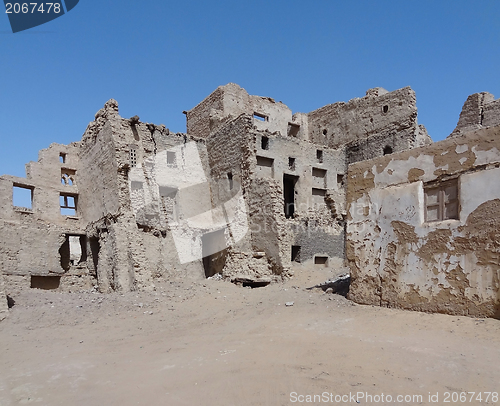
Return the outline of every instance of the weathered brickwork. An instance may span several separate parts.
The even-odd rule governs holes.
[[[460,176],[460,199],[474,182],[486,182],[497,172],[496,127],[500,124],[499,103],[488,93],[473,94],[466,102],[451,141],[433,144],[424,126],[417,123],[416,94],[408,87],[391,92],[379,88],[369,89],[364,97],[329,105],[309,113],[294,113],[284,104],[270,98],[250,95],[238,85],[232,83],[218,88],[186,114],[187,133],[174,133],[164,126],[141,122],[139,117],[121,118],[116,101],[111,99],[99,110],[79,141],[68,145],[53,144],[26,167],[26,179],[5,175],[0,177],[0,265],[5,294],[28,287],[72,291],[96,289],[102,292],[155,289],[155,281],[175,276],[198,279],[218,274],[233,282],[259,286],[293,276],[295,270],[321,266],[334,272],[349,263],[353,279],[351,296],[355,301],[434,311],[495,315],[498,273],[492,264],[485,265],[481,275],[472,281],[472,268],[493,261],[496,240],[471,225],[472,218],[489,228],[481,214],[496,210],[492,187],[478,206],[466,214],[460,200],[460,222],[429,225],[422,223],[422,201],[426,182],[442,182]],[[492,255],[475,258],[472,243],[484,244]],[[427,275],[419,286],[408,275],[418,271]],[[19,207],[14,205],[15,194],[20,190],[28,196]],[[415,250],[428,257],[417,260]]]

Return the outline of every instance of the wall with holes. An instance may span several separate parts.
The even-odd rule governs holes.
[[[31,286],[32,277],[47,278],[55,277],[60,279],[58,288],[69,290],[89,289],[92,285],[91,279],[87,266],[87,257],[73,252],[73,261],[66,266],[64,259],[65,246],[69,243],[68,235],[85,236],[85,229],[79,211],[78,202],[79,192],[78,185],[80,178],[78,152],[78,144],[65,145],[53,144],[48,148],[40,151],[38,161],[26,165],[26,178],[5,175],[0,177],[0,227],[3,231],[0,235],[0,268],[4,276],[8,290]],[[70,249],[68,245],[67,251],[69,256]],[[86,251],[86,241],[84,247]]]

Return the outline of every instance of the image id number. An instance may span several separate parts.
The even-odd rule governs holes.
[[[15,13],[16,14],[22,13],[25,14],[30,13],[32,14],[36,12],[41,13],[48,13],[52,12],[58,15],[61,11],[61,3],[41,3],[6,3],[6,13],[9,14]]]

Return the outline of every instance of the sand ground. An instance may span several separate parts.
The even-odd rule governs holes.
[[[500,392],[500,321],[413,312],[357,305],[340,296],[304,288],[314,285],[311,277],[297,277],[287,282],[256,289],[245,288],[221,281],[176,281],[158,285],[156,292],[102,295],[95,293],[73,294],[34,290],[18,292],[9,317],[0,323],[0,406],[29,404],[46,405],[275,405],[311,404],[400,404],[417,405],[444,404],[448,395],[451,403],[480,405],[497,404],[484,392]],[[482,401],[468,393],[466,402],[452,402],[452,392],[483,392]],[[397,395],[422,397],[402,399]],[[359,393],[375,397],[367,400]]]

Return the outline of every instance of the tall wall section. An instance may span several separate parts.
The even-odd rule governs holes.
[[[498,181],[500,174],[500,126],[471,132],[464,136],[451,138],[425,147],[350,165],[349,170],[347,199],[348,203],[347,256],[352,280],[349,297],[359,303],[479,317],[500,317],[500,185]]]
[[[468,132],[483,128],[496,126],[500,125],[500,100],[494,100],[494,96],[487,92],[471,94],[467,99],[464,104],[456,127],[450,136],[451,137],[462,135]]]
[[[346,162],[351,163],[409,149],[426,144],[431,142],[424,128],[417,126],[417,113],[415,92],[408,86],[391,92],[378,88],[368,90],[365,97],[353,99],[346,103],[340,102],[325,106],[308,114],[308,128],[310,141],[316,144],[335,148],[346,147]]]
[[[0,226],[2,230],[0,237],[0,268],[5,280],[5,288],[8,293],[19,288],[49,286],[65,290],[73,290],[90,289],[93,285],[92,271],[93,267],[92,256],[85,233],[85,228],[79,211],[79,187],[80,177],[78,153],[78,142],[68,145],[52,144],[49,148],[40,151],[38,161],[26,165],[27,178],[23,178],[6,175],[0,177]]]
[[[165,126],[139,122],[137,115],[129,119],[120,118],[116,101],[110,100],[96,116],[96,120],[90,124],[83,138],[80,156],[81,164],[89,169],[82,198],[85,204],[84,218],[87,223],[87,233],[98,245],[97,281],[100,291],[120,290],[125,291],[136,289],[147,290],[154,289],[156,279],[175,275],[199,278],[203,275],[201,256],[186,264],[180,259],[173,230],[180,227],[172,217],[174,205],[183,208],[176,213],[182,218],[192,216],[193,199],[200,201],[200,191],[195,187],[199,180],[193,181],[198,169],[202,174],[207,170],[206,155],[198,145],[204,146],[204,141],[190,139],[184,134],[171,133]],[[211,203],[208,197],[208,210]],[[202,197],[211,195],[202,193]]]

